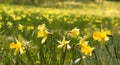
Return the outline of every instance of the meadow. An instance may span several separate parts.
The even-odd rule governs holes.
[[[76,8],[72,7],[68,7],[67,5],[62,8],[44,7],[25,6],[19,5],[0,5],[0,65],[120,65],[120,13],[120,7],[119,3],[114,3],[96,4],[90,3],[92,4],[83,4]]]

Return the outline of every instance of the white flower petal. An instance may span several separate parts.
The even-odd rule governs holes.
[[[71,47],[70,45],[67,45],[67,48],[68,50],[72,48]]]

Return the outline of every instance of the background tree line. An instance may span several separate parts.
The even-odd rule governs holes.
[[[87,3],[92,1],[93,2],[97,2],[110,1],[120,1],[120,0],[0,0],[0,3],[11,4],[17,4],[30,5],[37,5],[46,4],[44,3],[49,4],[47,3],[51,4],[50,3],[54,5],[55,4],[59,2],[64,3],[62,2],[71,1],[79,2],[83,2]]]

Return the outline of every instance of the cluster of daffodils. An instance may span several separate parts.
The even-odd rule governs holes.
[[[69,30],[68,35],[74,38],[80,38],[82,39],[80,39],[78,44],[76,45],[79,45],[80,49],[81,52],[88,56],[92,56],[92,53],[95,48],[96,47],[92,47],[87,43],[89,42],[84,39],[86,38],[82,38],[80,36],[80,30],[79,29],[75,27],[76,28],[73,28],[70,32]],[[93,33],[93,38],[94,40],[98,40],[100,43],[102,47],[104,42],[109,40],[109,36],[111,36],[112,35],[110,31],[108,30],[102,30],[99,32],[97,31]],[[64,48],[71,49],[71,46],[69,45],[70,41],[65,40],[65,36],[62,41],[57,41],[61,44],[57,46],[59,47],[57,48]]]
[[[57,42],[61,44],[59,46],[58,44],[58,48],[64,48],[71,49],[71,46],[69,45],[70,41],[67,41],[65,38],[64,36],[62,41],[59,41]],[[75,38],[79,36],[80,34],[80,30],[79,29],[75,27],[76,28],[74,28],[70,31],[66,32],[68,33],[65,33],[72,37]]]
[[[21,42],[16,39],[16,44],[15,42],[11,42],[9,46],[11,49],[15,49],[15,54],[18,53],[22,54],[25,53],[25,48],[22,42]]]
[[[60,44],[56,47],[59,48],[63,48],[65,50],[70,50],[72,48],[69,43],[71,43],[70,40],[65,40],[70,38],[68,37],[71,37],[75,39],[79,40],[79,43],[75,45],[78,45],[80,47],[80,51],[86,55],[88,56],[92,56],[92,52],[95,48],[96,47],[92,47],[87,43],[89,42],[85,40],[87,39],[85,38],[80,37],[80,29],[79,29],[76,27],[72,29],[73,30],[67,31],[67,32],[63,38],[64,39],[60,41],[56,41]],[[109,40],[109,36],[111,35],[111,32],[107,30],[100,30],[102,31],[97,31],[93,33],[93,38],[94,40],[98,40],[100,43],[102,47],[104,42]],[[48,30],[45,24],[40,24],[42,25],[38,25],[37,28],[37,38],[39,39],[40,37],[42,45],[44,43],[45,43],[46,40],[49,34],[50,34],[52,33],[48,32]],[[24,48],[25,48],[21,42],[17,40],[16,39],[16,43],[12,42],[11,44],[10,42],[10,47],[11,49],[15,49],[16,52],[20,52],[21,54],[24,53]],[[18,29],[22,31],[24,27],[23,25],[19,24],[18,27]],[[32,26],[28,26],[27,28],[28,32],[29,30],[33,30],[35,28]],[[10,26],[10,23],[9,24]]]
[[[88,41],[85,41],[85,38],[81,38],[83,39],[80,39],[79,43],[76,45],[79,45],[80,49],[81,52],[88,56],[92,56],[92,52],[94,49],[94,47],[90,47],[92,46],[88,45]],[[57,46],[59,47],[57,48],[64,48],[65,50],[65,48],[69,50],[70,48],[71,50],[71,46],[69,45],[70,41],[67,41],[65,38],[65,36],[62,41],[57,41],[61,44]],[[80,33],[80,30],[79,29],[75,27],[76,28],[74,28],[70,31],[68,32],[68,36],[69,35],[74,38],[75,38],[79,37]]]
[[[27,26],[27,27],[21,24],[18,24],[18,31],[19,29],[22,33],[26,27],[27,32],[28,31],[34,30],[34,26]]]
[[[109,35],[110,37],[111,33],[109,30],[104,31],[106,30],[100,30],[102,31],[97,31],[93,33],[93,38],[94,40],[98,40],[100,42],[101,46],[102,47],[104,43],[104,42],[109,40]]]

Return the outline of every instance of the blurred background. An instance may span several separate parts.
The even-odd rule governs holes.
[[[120,1],[120,0],[0,0],[0,3],[5,4],[13,4],[26,5],[33,5],[38,6],[42,5],[47,6],[59,6],[63,4],[72,4],[75,5],[73,4],[84,3],[103,3],[107,1],[111,2],[115,1],[116,2]]]

